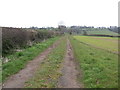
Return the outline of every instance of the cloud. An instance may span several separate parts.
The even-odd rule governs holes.
[[[80,25],[99,26],[109,26],[113,25],[113,26],[117,25],[118,21],[118,1],[116,0],[2,0],[0,1],[1,5],[0,6],[0,10],[2,14],[0,14],[0,26],[6,26],[21,27],[25,27],[36,26],[40,27],[47,26],[58,26],[59,22],[62,20],[67,26],[74,25]]]

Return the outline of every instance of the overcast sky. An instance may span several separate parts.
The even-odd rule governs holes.
[[[52,26],[56,27],[61,23],[67,26],[76,25],[85,26],[83,25],[90,26],[107,26],[105,27],[112,26],[118,26],[118,1],[120,0],[0,0],[0,26],[17,27],[28,27],[32,26],[43,27]]]

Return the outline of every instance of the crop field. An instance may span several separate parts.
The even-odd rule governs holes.
[[[113,32],[109,30],[90,30],[86,32],[88,33],[86,34],[97,34],[100,35],[98,34],[103,35],[120,35],[117,33]]]
[[[96,47],[107,50],[113,52],[118,53],[118,40],[119,42],[118,38],[106,37],[100,37],[86,36],[74,36],[75,39],[79,40],[79,41],[93,46]]]
[[[99,46],[99,41],[95,40],[97,39],[90,38],[89,40],[89,37],[74,36],[73,39],[71,36],[71,42],[73,46],[74,53],[76,61],[79,63],[79,68],[83,69],[82,70],[83,76],[82,80],[81,78],[78,78],[80,81],[84,83],[85,87],[90,88],[113,88],[118,87],[118,55],[116,54],[110,53],[109,51],[109,53],[104,50],[98,48],[92,47],[86,44],[85,43],[90,43],[94,44],[98,46]],[[105,48],[106,47],[110,47],[110,45],[105,42],[105,44],[101,45]],[[112,47],[109,49],[113,49]],[[86,42],[84,43],[83,43],[81,42]],[[116,46],[115,46],[116,48],[118,47]],[[105,47],[103,46],[104,45],[105,45]]]

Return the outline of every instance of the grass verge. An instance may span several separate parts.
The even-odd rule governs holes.
[[[47,48],[52,45],[55,41],[59,39],[59,37],[54,37],[56,38],[51,38],[47,40],[44,42],[36,44],[35,45],[20,52],[17,52],[12,55],[11,55],[6,58],[10,59],[10,61],[2,65],[2,78],[4,82],[9,76],[14,74],[18,72],[19,71],[24,68],[28,61],[32,60],[33,59],[37,56]]]
[[[73,47],[73,49],[76,61],[79,63],[79,67],[82,71],[83,77],[81,81],[83,84],[84,82],[84,87],[87,88],[118,88],[118,55],[111,53],[109,53],[103,50],[92,47],[82,43],[78,40],[74,39],[76,38],[71,37],[70,40]],[[79,80],[82,78],[78,78]]]
[[[53,50],[47,57],[40,65],[37,71],[36,72],[35,76],[33,78],[26,82],[25,87],[28,88],[53,88],[57,87],[57,83],[59,78],[61,75],[60,69],[62,65],[61,63],[63,62],[63,59],[65,55],[66,49],[66,40],[67,39],[63,38],[58,46],[55,48]]]

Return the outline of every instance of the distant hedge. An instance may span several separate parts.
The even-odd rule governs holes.
[[[27,46],[29,46],[34,43],[43,41],[45,39],[53,37],[60,34],[58,33],[60,32],[56,32],[51,30],[52,31],[44,30],[36,30],[26,29],[20,28],[16,28],[2,27],[2,56],[4,56],[12,52],[13,52],[14,49],[18,49],[22,47],[23,48]]]

